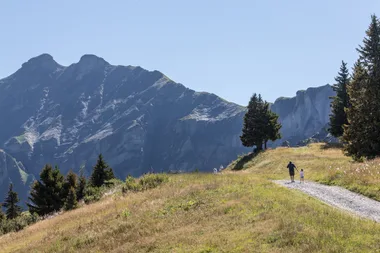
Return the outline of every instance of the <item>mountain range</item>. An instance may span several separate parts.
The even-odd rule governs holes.
[[[224,100],[216,95],[204,92],[196,92],[172,80],[159,71],[150,71],[134,66],[116,66],[95,55],[83,55],[79,61],[68,66],[63,66],[56,62],[51,55],[44,54],[28,60],[14,74],[0,80],[0,193],[5,193],[9,182],[13,182],[23,202],[26,198],[30,183],[37,177],[42,167],[47,163],[58,165],[64,173],[71,169],[77,172],[81,169],[88,177],[100,152],[119,178],[124,178],[129,174],[137,176],[150,171],[191,171],[197,169],[204,171],[230,163],[237,155],[251,151],[241,145],[239,137],[246,108]],[[313,136],[328,124],[330,109],[330,96],[335,95],[330,85],[315,88],[310,88],[305,91],[298,91],[294,98],[279,98],[271,105],[271,109],[278,114],[282,127],[283,139],[273,144],[277,145],[286,139],[294,144],[303,139]]]

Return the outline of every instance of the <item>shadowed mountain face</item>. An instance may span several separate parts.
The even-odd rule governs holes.
[[[212,94],[196,92],[174,82],[158,71],[150,72],[139,67],[111,65],[103,59],[93,55],[84,55],[79,62],[66,67],[57,64],[50,55],[44,54],[27,61],[16,73],[0,81],[0,118],[7,122],[1,126],[0,137],[0,146],[26,167],[29,173],[37,175],[45,163],[58,164],[65,173],[71,168],[76,171],[83,165],[89,174],[96,160],[97,155],[101,153],[118,176],[123,178],[129,174],[137,176],[152,169],[156,171],[179,170],[190,171],[196,169],[211,171],[213,167],[227,164],[246,149],[242,147],[239,140],[245,108],[225,101]]]
[[[4,150],[0,154],[5,158],[0,162],[1,194],[12,180],[20,191],[27,188],[34,175],[37,179],[42,167],[47,163],[58,165],[64,174],[70,169],[77,171],[83,166],[88,176],[101,152],[118,177],[124,178],[129,174],[136,176],[152,170],[157,172],[172,170],[191,171],[195,169],[210,171],[215,167],[224,166],[235,159],[237,155],[252,150],[243,147],[239,140],[245,108],[222,99],[213,94],[196,92],[176,83],[158,71],[148,71],[139,67],[111,65],[103,59],[93,55],[84,55],[79,62],[66,67],[59,65],[49,54],[43,54],[24,63],[20,69],[12,75],[0,80],[0,147]],[[309,137],[326,125],[330,111],[328,97],[333,94],[330,85],[298,92],[296,98],[278,99],[271,108],[280,115],[280,120],[283,125],[282,133],[285,139],[301,139]],[[24,201],[26,195],[22,193]]]

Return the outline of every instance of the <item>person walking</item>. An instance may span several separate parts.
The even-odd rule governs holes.
[[[297,167],[290,161],[288,165],[287,166],[288,170],[289,168],[289,173],[291,180],[292,183],[296,181],[294,181],[295,170],[296,168],[298,172],[298,170]]]

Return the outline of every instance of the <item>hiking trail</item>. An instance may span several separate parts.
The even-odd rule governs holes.
[[[365,218],[371,219],[377,222],[380,222],[380,202],[350,191],[341,187],[335,186],[330,186],[317,183],[316,182],[306,181],[302,184],[298,182],[292,183],[288,180],[274,180],[275,183],[284,186],[288,188],[293,189],[299,190],[328,204],[335,207],[339,208]]]

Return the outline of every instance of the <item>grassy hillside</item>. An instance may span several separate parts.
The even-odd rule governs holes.
[[[305,176],[306,180],[312,180],[331,185],[338,185],[380,201],[380,159],[375,159],[361,163],[353,162],[351,158],[344,156],[341,149],[328,146],[321,144],[313,144],[306,147],[292,148],[279,148],[262,153],[253,158],[248,156],[240,157],[228,167],[233,170],[242,170],[245,172],[249,172],[268,179],[281,179],[288,178],[288,172],[286,168],[287,163],[291,161],[295,163],[299,169],[303,168],[305,171]],[[297,174],[295,178],[299,178]]]
[[[193,174],[171,175],[168,182],[157,188],[140,193],[117,194],[105,197],[101,201],[35,224],[20,232],[0,237],[0,252],[182,252],[376,252],[380,246],[380,225],[371,221],[358,218],[326,205],[302,193],[278,186],[267,179],[287,177],[287,172],[284,168],[290,157],[300,167],[306,167],[306,175],[314,179],[324,180],[329,177],[329,166],[353,166],[348,158],[343,157],[339,151],[331,149],[324,150],[315,145],[309,148],[271,150],[260,155],[245,165],[245,170],[235,172],[231,171],[216,175],[199,173]],[[327,170],[321,166],[327,164]],[[317,167],[310,167],[315,163]]]

